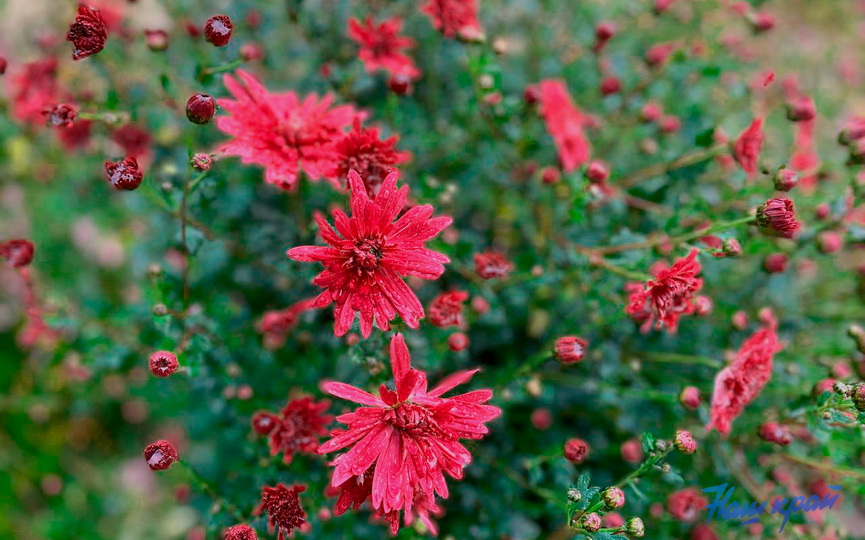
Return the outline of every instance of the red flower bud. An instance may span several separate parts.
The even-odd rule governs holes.
[[[653,10],[656,15],[660,15],[670,7],[676,0],[655,0],[654,7],[653,5]]]
[[[549,429],[552,424],[552,416],[548,408],[538,408],[531,412],[530,419],[531,423],[534,428],[543,431]]]
[[[64,103],[61,103],[45,109],[43,112],[47,119],[48,125],[55,127],[67,127],[72,125],[77,115],[76,109],[72,106]]]
[[[788,256],[783,253],[773,253],[765,257],[763,264],[763,269],[769,273],[782,273],[787,270]]]
[[[531,105],[536,103],[540,100],[541,94],[540,88],[536,85],[528,85],[524,90],[523,95],[523,99],[525,103]]]
[[[800,96],[787,103],[787,118],[794,122],[812,121],[816,116],[816,110],[814,102],[812,98],[808,96]]]
[[[653,46],[648,49],[645,55],[645,59],[648,65],[652,67],[657,67],[667,62],[670,56],[677,46],[675,43],[661,43]]]
[[[685,386],[679,394],[679,402],[685,407],[692,410],[697,409],[701,402],[701,398],[699,390],[693,386]]]
[[[145,40],[149,49],[152,51],[163,51],[167,49],[169,45],[169,37],[166,31],[162,30],[145,30]]]
[[[852,393],[851,396],[852,401],[856,409],[860,412],[865,412],[865,384],[859,384]]]
[[[610,487],[601,492],[601,498],[609,509],[618,509],[625,505],[626,499],[625,494],[619,487]]]
[[[139,168],[137,161],[134,157],[128,157],[116,162],[105,161],[105,168],[106,174],[112,185],[118,190],[134,190],[138,188],[143,180],[143,173]]]
[[[589,163],[586,170],[585,175],[590,182],[598,184],[602,183],[608,179],[610,173],[608,167],[603,162],[595,160]]]
[[[410,77],[404,74],[397,73],[389,78],[388,85],[391,91],[400,96],[409,95],[413,92],[413,85]]]
[[[644,104],[640,111],[640,117],[641,121],[646,122],[654,122],[658,121],[661,117],[663,113],[661,107],[657,104],[653,102],[648,103]]]
[[[751,22],[753,29],[757,32],[765,32],[774,28],[775,24],[775,17],[769,13],[763,12],[758,12],[752,18]]]
[[[584,356],[589,342],[581,338],[573,336],[565,336],[558,339],[555,344],[554,355],[560,361],[567,364],[580,362]]]
[[[206,23],[204,29],[205,40],[217,47],[222,47],[228,44],[232,34],[233,26],[230,18],[226,15],[213,15]]]
[[[244,524],[238,524],[226,529],[223,534],[223,540],[257,540],[258,538],[256,531],[248,525]]]
[[[447,340],[450,351],[457,352],[467,349],[469,345],[469,339],[467,335],[461,332],[457,332],[450,335]]]
[[[789,429],[784,425],[773,422],[768,422],[761,425],[758,430],[758,435],[762,440],[784,446],[788,445],[793,441],[793,436]]]
[[[712,313],[713,307],[713,303],[710,297],[702,295],[693,298],[694,312],[695,316],[706,316]]]
[[[144,452],[144,456],[149,467],[153,470],[164,470],[179,459],[177,452],[170,442],[166,440],[158,440],[145,448]]]
[[[149,369],[154,376],[162,378],[170,376],[178,370],[179,365],[177,357],[172,353],[164,350],[155,352],[149,357]]]
[[[779,191],[787,192],[794,188],[798,183],[799,179],[798,174],[795,170],[789,169],[785,167],[781,167],[776,173],[773,180],[775,189]]]
[[[190,162],[193,168],[199,171],[206,171],[210,169],[212,164],[212,159],[210,154],[199,153],[192,156]]]
[[[621,82],[617,77],[613,76],[606,76],[601,80],[600,87],[600,92],[602,96],[606,96],[614,94],[620,92],[622,87]]]
[[[831,212],[831,206],[827,203],[819,203],[815,208],[815,217],[819,220],[824,220],[830,216]]]
[[[686,454],[692,454],[696,452],[697,444],[690,432],[685,430],[678,430],[675,435],[674,444],[678,450]]]
[[[8,66],[8,63],[5,57],[0,57],[0,75],[6,74],[5,73]]]
[[[78,13],[75,20],[70,26],[65,39],[73,43],[73,60],[79,60],[100,52],[104,48],[107,38],[107,26],[98,9],[82,3],[78,5]]]
[[[596,39],[600,42],[605,42],[612,38],[616,33],[616,27],[614,23],[609,21],[603,21],[598,24],[595,29],[595,35]]]
[[[264,56],[264,50],[262,46],[255,42],[246,42],[240,46],[240,57],[246,62],[251,62],[261,60]]]
[[[623,460],[628,463],[638,463],[642,461],[644,454],[641,442],[636,439],[630,439],[621,444],[620,452]]]
[[[843,246],[843,237],[837,231],[824,231],[818,237],[818,242],[819,248],[822,253],[833,253],[841,250]]]
[[[669,134],[678,132],[681,128],[681,122],[679,118],[671,115],[667,115],[660,119],[659,129],[663,133]]]
[[[570,461],[577,464],[582,463],[586,458],[590,450],[588,444],[584,441],[578,438],[572,438],[565,442],[563,450],[564,457]]]
[[[541,179],[544,184],[553,184],[558,183],[561,179],[561,174],[558,168],[554,167],[544,167],[541,172]]]
[[[583,529],[588,532],[596,532],[600,529],[602,525],[602,521],[600,516],[596,513],[592,512],[582,517],[580,521]]]
[[[201,125],[207,124],[214,116],[216,112],[216,100],[211,96],[206,94],[198,93],[190,97],[186,106],[186,117],[193,123]]]
[[[483,279],[506,278],[514,268],[513,264],[502,254],[491,251],[479,253],[474,255],[475,272]]]
[[[755,118],[746,130],[741,133],[735,143],[733,150],[733,156],[736,161],[746,173],[750,176],[754,175],[757,170],[758,161],[764,139],[762,128],[763,124],[763,118]]]
[[[0,258],[7,260],[15,268],[25,267],[31,263],[34,257],[35,247],[33,243],[24,239],[12,239],[0,244]]]
[[[722,247],[723,253],[727,256],[738,256],[742,250],[741,246],[736,238],[728,238],[724,240]]]
[[[799,229],[800,225],[796,219],[793,201],[789,199],[771,198],[761,205],[757,211],[757,222],[759,226],[765,230],[773,233],[785,238],[793,238]]]
[[[252,418],[252,427],[255,432],[261,435],[267,435],[277,427],[280,423],[279,417],[269,412],[264,411],[255,413]]]

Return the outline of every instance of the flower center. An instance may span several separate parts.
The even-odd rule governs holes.
[[[379,239],[373,238],[359,241],[355,243],[355,247],[352,249],[348,264],[362,271],[371,272],[378,268],[380,262],[383,256],[383,242]]]

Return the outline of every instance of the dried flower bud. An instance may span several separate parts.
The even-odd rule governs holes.
[[[581,522],[580,522],[583,529],[588,532],[597,532],[601,528],[602,524],[601,517],[596,513],[592,512],[582,517]]]
[[[701,403],[701,398],[699,390],[693,386],[685,386],[679,394],[679,402],[685,407],[692,410],[697,409]]]
[[[568,500],[571,502],[579,502],[582,498],[582,494],[579,490],[574,488],[570,488],[567,493]]]
[[[757,222],[760,227],[777,235],[786,238],[793,238],[799,229],[800,225],[796,218],[793,201],[789,199],[771,198],[761,205],[757,211]]]
[[[690,432],[685,430],[678,430],[675,435],[674,444],[678,450],[686,454],[692,454],[696,452],[697,444]]]
[[[186,105],[186,117],[193,123],[201,125],[207,124],[214,116],[216,112],[216,100],[211,96],[206,94],[198,93],[189,98]]]
[[[7,260],[15,268],[21,268],[29,265],[32,261],[34,256],[35,248],[33,243],[24,239],[12,239],[0,244],[0,258]]]
[[[158,440],[145,448],[144,452],[144,456],[149,467],[153,470],[164,470],[179,459],[177,452],[170,442],[166,440]]]
[[[602,183],[608,179],[610,173],[608,167],[603,162],[595,160],[589,163],[586,169],[585,175],[588,180],[593,183]]]
[[[99,10],[81,2],[78,7],[78,12],[74,22],[70,26],[65,39],[73,43],[73,60],[80,60],[100,52],[104,47],[107,40],[107,26]]]
[[[570,461],[576,464],[582,463],[586,458],[590,449],[587,443],[581,439],[577,438],[572,438],[565,442],[563,450],[564,457]]]
[[[630,535],[636,537],[643,537],[645,533],[645,529],[643,521],[639,517],[635,517],[630,519],[626,522],[626,532]]]
[[[782,166],[776,173],[773,178],[775,190],[786,192],[791,190],[797,185],[799,180],[798,173],[794,170]]]
[[[758,430],[758,435],[762,440],[784,446],[788,445],[793,441],[793,436],[789,429],[784,425],[773,422],[768,422],[761,425]]]
[[[169,45],[169,37],[167,32],[163,30],[145,30],[145,40],[148,47],[151,51],[157,52],[166,50]]]
[[[573,336],[565,336],[558,339],[555,344],[554,351],[555,358],[563,363],[568,364],[580,362],[584,356],[589,342],[579,337]]]
[[[222,47],[228,44],[232,34],[233,26],[230,18],[226,15],[213,15],[206,23],[204,29],[205,40],[217,47]]]
[[[162,378],[170,376],[178,370],[179,365],[177,357],[171,352],[162,350],[153,353],[149,359],[149,369],[154,376]]]
[[[56,127],[68,127],[73,124],[77,115],[77,111],[72,105],[61,103],[43,110],[43,115],[45,115],[49,126]]]
[[[192,156],[190,163],[195,170],[202,171],[206,171],[210,169],[212,164],[212,159],[210,154],[199,153]]]
[[[226,529],[223,534],[223,540],[257,540],[258,538],[256,531],[248,525],[244,524],[238,524]]]
[[[601,498],[609,509],[618,509],[625,505],[626,499],[625,494],[619,487],[607,487],[601,494]]]
[[[134,157],[128,157],[116,162],[105,161],[105,169],[107,177],[116,190],[135,190],[140,186],[143,180],[143,173],[139,168],[137,161]]]
[[[461,332],[457,332],[450,335],[447,340],[450,351],[457,352],[467,349],[469,345],[469,339],[467,335]]]
[[[413,91],[413,86],[411,78],[404,74],[397,73],[390,77],[388,81],[388,88],[396,94],[401,96],[410,95]]]

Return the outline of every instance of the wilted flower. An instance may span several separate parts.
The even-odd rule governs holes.
[[[677,330],[679,318],[684,314],[694,313],[695,307],[692,301],[694,294],[702,288],[703,280],[697,277],[701,270],[700,264],[696,259],[698,252],[695,248],[687,257],[678,260],[670,268],[660,271],[654,279],[647,281],[645,285],[635,284],[629,288],[629,302],[625,313],[641,323],[645,331],[654,323],[656,328],[666,327],[671,333]]]
[[[757,224],[762,228],[784,238],[793,238],[798,230],[800,225],[796,218],[793,200],[788,199],[770,198],[757,209]]]
[[[286,535],[290,535],[294,529],[299,528],[306,522],[306,514],[301,505],[299,495],[307,489],[305,485],[296,485],[291,487],[279,482],[275,487],[266,486],[262,488],[261,502],[255,511],[256,515],[263,512],[267,512],[268,526],[278,529],[278,540],[283,540]]]
[[[71,24],[66,35],[66,40],[73,43],[73,59],[78,60],[88,57],[101,51],[104,47],[108,36],[106,23],[99,10],[84,3],[80,3],[75,21]]]

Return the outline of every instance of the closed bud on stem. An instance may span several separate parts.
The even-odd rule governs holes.
[[[626,524],[626,531],[629,535],[637,537],[643,537],[645,533],[645,529],[643,521],[639,517],[635,517],[628,520]]]
[[[204,30],[205,40],[217,47],[222,47],[228,44],[233,30],[233,26],[230,18],[226,15],[215,15],[208,20],[205,25]]]
[[[201,125],[207,124],[214,116],[216,112],[216,102],[214,98],[206,94],[198,93],[190,97],[186,105],[186,117],[193,123]]]
[[[619,487],[610,487],[601,492],[601,498],[609,509],[617,509],[625,505],[626,500],[624,492]]]
[[[580,523],[583,529],[588,532],[597,532],[601,527],[601,517],[596,513],[593,512],[586,515],[582,518]]]

